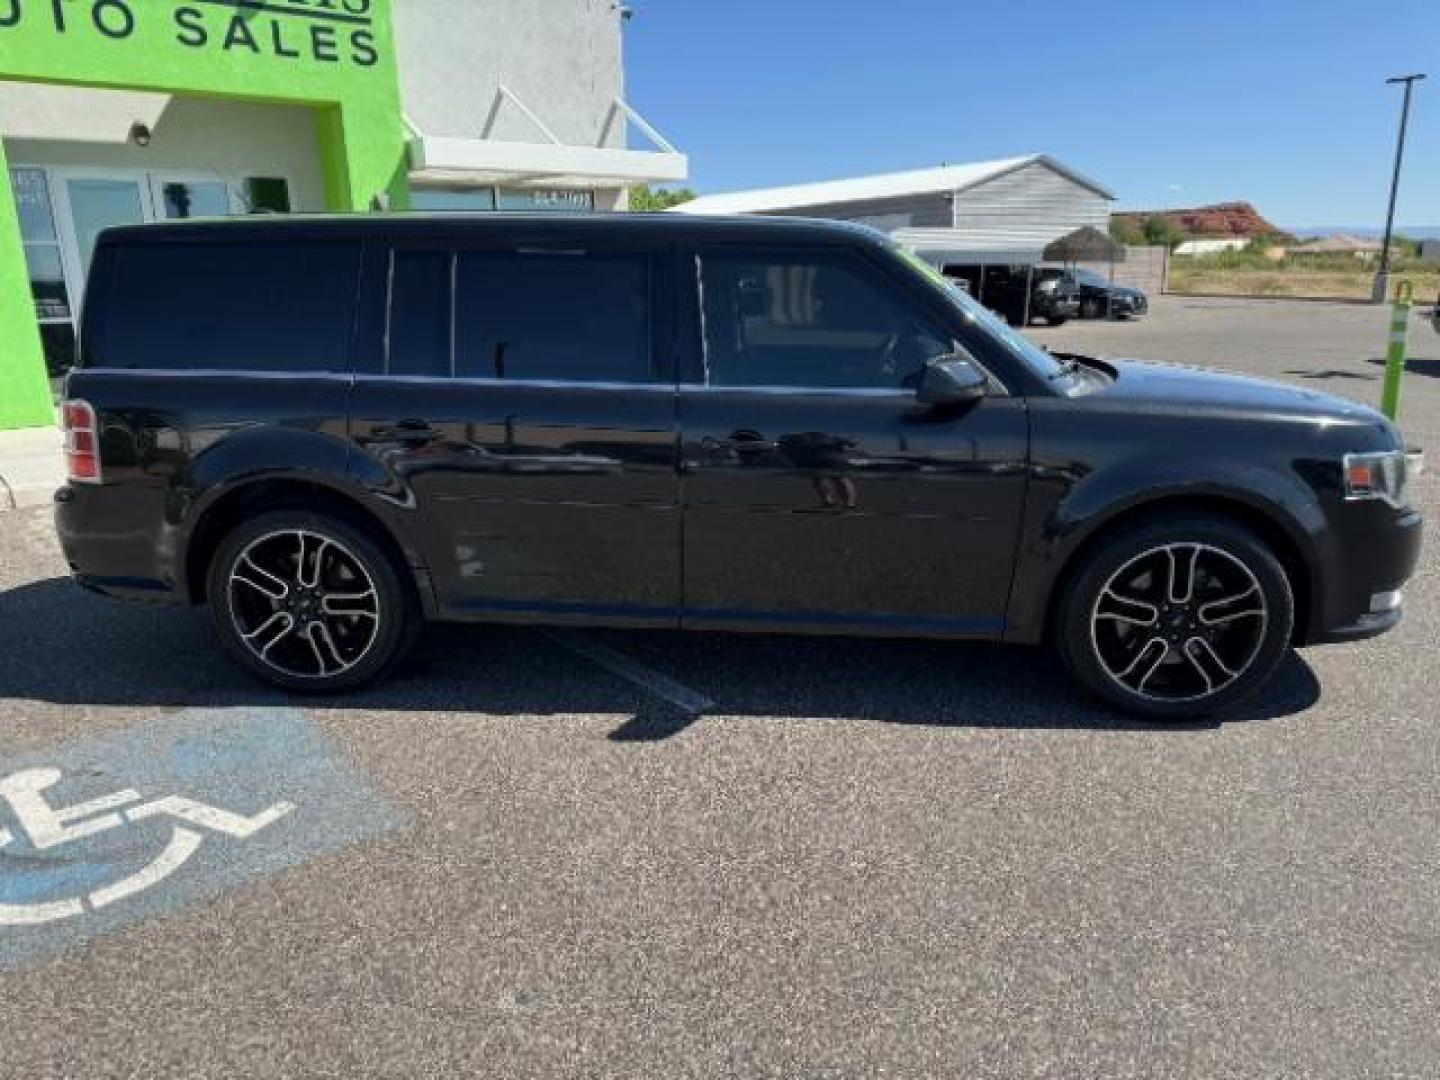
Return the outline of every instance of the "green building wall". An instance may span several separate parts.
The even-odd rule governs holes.
[[[317,152],[324,171],[327,209],[366,211],[377,196],[386,195],[396,207],[407,204],[405,132],[401,109],[389,0],[272,0],[263,8],[163,0],[76,0],[62,5],[45,0],[0,0],[0,79],[236,99],[314,108]],[[0,429],[54,424],[54,415],[4,151],[0,145]]]

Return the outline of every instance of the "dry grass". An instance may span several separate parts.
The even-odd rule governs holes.
[[[1328,269],[1318,270],[1291,268],[1208,267],[1178,257],[1171,262],[1168,291],[1175,293],[1251,296],[1337,298],[1368,299],[1371,294],[1373,269],[1364,268],[1353,271]],[[1417,301],[1429,305],[1440,292],[1440,269],[1396,271],[1392,279],[1404,278],[1413,281]]]

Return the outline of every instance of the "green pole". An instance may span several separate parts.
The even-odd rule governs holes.
[[[1405,369],[1405,358],[1409,315],[1413,300],[1413,285],[1407,280],[1398,283],[1393,306],[1389,334],[1381,408],[1383,413],[1393,421],[1397,420],[1402,376]]]

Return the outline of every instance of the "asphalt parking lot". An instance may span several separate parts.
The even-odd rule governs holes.
[[[1081,698],[1046,653],[997,646],[628,633],[553,635],[525,629],[435,628],[394,681],[343,701],[290,700],[259,688],[221,656],[201,614],[111,605],[69,585],[43,509],[0,515],[0,771],[40,787],[51,765],[76,786],[51,788],[51,807],[115,794],[113,830],[143,863],[165,837],[200,848],[131,918],[86,866],[54,858],[46,880],[81,897],[75,929],[0,928],[1,1075],[48,1076],[1433,1076],[1440,1072],[1440,717],[1433,690],[1440,625],[1436,545],[1429,544],[1400,629],[1376,641],[1291,655],[1268,693],[1232,722],[1167,728],[1137,724]],[[1357,305],[1159,299],[1147,320],[1034,330],[1051,347],[1216,364],[1377,401],[1386,312]],[[1403,410],[1412,441],[1440,446],[1440,336],[1417,324]],[[24,854],[0,842],[0,875],[24,871]],[[1428,515],[1440,510],[1434,469],[1419,487]]]

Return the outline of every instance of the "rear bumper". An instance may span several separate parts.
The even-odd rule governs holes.
[[[189,602],[173,566],[173,532],[163,527],[163,516],[158,507],[152,511],[136,506],[151,494],[131,487],[72,485],[60,488],[55,495],[55,523],[63,555],[76,582],[88,590],[118,599],[167,604],[185,604]],[[136,525],[151,522],[159,531]]]

